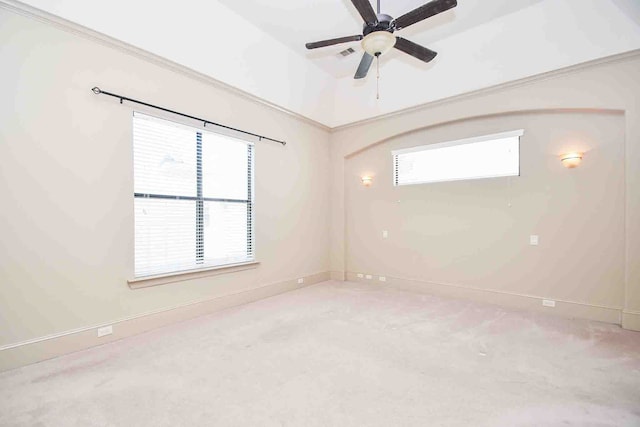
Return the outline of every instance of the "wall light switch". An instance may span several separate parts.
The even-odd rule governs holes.
[[[530,235],[530,245],[534,245],[535,246],[539,244],[539,236],[537,235]]]
[[[102,337],[107,335],[111,335],[113,333],[113,329],[112,325],[108,325],[108,326],[101,327],[97,329],[97,335],[98,337]]]
[[[384,276],[379,276],[379,281],[384,282],[386,281],[386,277]]]
[[[304,278],[298,278],[297,281],[298,284],[303,284],[304,282]]]
[[[364,275],[361,273],[357,273],[357,277],[360,278],[364,278]]]
[[[364,277],[366,277],[366,279],[370,280],[372,279],[372,275],[368,274]]]
[[[388,230],[383,230],[382,232],[382,236],[384,239],[388,238]]]

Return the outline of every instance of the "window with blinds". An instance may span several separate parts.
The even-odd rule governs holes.
[[[435,144],[427,145],[392,151],[394,166],[394,186],[427,183],[519,175],[520,168],[519,142],[524,130],[515,131]]]
[[[253,181],[254,147],[250,142],[153,117],[135,112],[133,119],[135,237],[135,277],[141,277],[253,261]]]

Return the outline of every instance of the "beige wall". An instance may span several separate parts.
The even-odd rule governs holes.
[[[328,208],[329,152],[328,131],[238,94],[127,51],[93,39],[0,7],[0,206],[0,347],[7,345],[244,291],[253,288],[329,270]],[[250,270],[131,291],[126,281],[133,277],[133,199],[131,125],[133,107],[106,96],[94,96],[89,89],[95,86],[289,142],[285,147],[265,141],[256,145],[256,237],[258,268]],[[215,50],[201,52],[216,62]]]
[[[640,79],[640,56],[636,53],[610,61],[474,94],[338,130],[333,133],[153,57],[3,8],[0,12],[0,204],[0,348],[28,341],[231,295],[275,283],[280,291],[293,288],[291,279],[302,276],[322,280],[330,268],[335,279],[352,269],[413,279],[448,281],[461,286],[527,293],[624,309],[626,325],[640,330]],[[259,143],[256,156],[256,215],[259,268],[132,291],[125,281],[133,276],[133,222],[131,122],[132,106],[90,93],[94,85],[289,142],[285,148],[273,143]],[[528,174],[512,180],[494,180],[402,189],[398,205],[389,178],[389,147],[424,143],[525,126]],[[590,138],[584,166],[574,171],[561,170],[555,157],[566,135],[574,133]],[[379,175],[368,193],[357,183],[357,176],[364,167]],[[389,244],[402,237],[402,257],[392,248],[379,245],[379,230],[390,229]],[[548,251],[560,255],[561,248],[572,249],[568,262],[574,274],[567,278],[567,264],[558,262]],[[557,239],[556,229],[566,228],[580,245]],[[527,235],[534,232],[541,235],[540,248],[526,246]],[[450,217],[455,207],[471,208],[476,214]],[[509,263],[514,260],[527,272],[545,275],[535,281]],[[597,208],[595,224],[589,223],[582,208]],[[425,259],[425,247],[430,260],[429,270],[414,268]],[[557,109],[591,109],[597,112],[551,112]],[[236,300],[245,301],[270,294],[262,291]],[[588,184],[597,190],[597,199],[584,193]],[[599,261],[577,272],[584,259]],[[510,114],[529,110],[546,110],[538,113]],[[453,235],[460,245],[447,241],[447,234]],[[434,252],[439,243],[446,245],[442,253]],[[405,229],[394,229],[389,223],[395,221]],[[433,228],[434,219],[446,228]],[[471,117],[494,115],[477,121]]]
[[[553,112],[537,112],[468,120],[415,132],[375,145],[348,158],[345,165],[346,270],[388,277],[404,278],[576,302],[621,309],[624,302],[624,163],[624,118],[622,114]],[[512,130],[525,129],[520,146],[520,176],[393,187],[392,150]],[[579,168],[569,170],[562,166],[557,155],[573,151],[585,152],[585,161]],[[360,177],[366,174],[374,175],[374,184],[368,188],[362,186]],[[540,235],[539,246],[529,246],[530,234]],[[382,230],[388,230],[388,238],[383,239]]]
[[[557,298],[617,308],[624,326],[640,330],[640,78],[640,54],[634,53],[483,91],[335,130],[331,136],[332,158],[331,267],[335,278],[353,269],[370,269],[372,274],[395,274],[406,279],[441,282],[456,287],[455,294],[465,296],[458,286],[488,290]],[[393,190],[389,185],[390,147],[440,141],[525,127],[523,167],[527,174],[511,180],[511,190],[506,179],[421,186]],[[589,148],[583,167],[572,172],[560,168],[556,156],[570,135],[584,137]],[[379,175],[369,193],[357,184],[356,175],[366,170]],[[528,234],[540,234],[542,243],[537,249],[527,246]],[[554,113],[548,110],[595,110],[591,113]],[[390,232],[389,242],[383,242],[379,232],[387,226]],[[568,232],[575,244],[555,235],[562,229]],[[512,197],[513,208],[503,206]],[[394,231],[391,222],[404,225]],[[534,114],[525,112],[542,110],[548,113]],[[514,262],[525,270],[511,268]],[[563,263],[552,255],[562,256]]]

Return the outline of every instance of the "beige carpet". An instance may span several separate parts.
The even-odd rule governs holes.
[[[10,426],[456,426],[640,426],[640,333],[625,331],[613,325],[551,317],[461,301],[399,291],[386,286],[328,282],[57,359],[0,374],[0,426]]]

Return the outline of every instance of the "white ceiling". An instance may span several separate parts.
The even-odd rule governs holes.
[[[272,2],[256,0],[241,1],[233,0],[218,0],[224,5],[242,16],[274,38],[285,44],[298,54],[302,55],[335,77],[353,77],[362,53],[359,42],[348,43],[309,51],[304,47],[304,43],[346,36],[362,34],[362,19],[352,4],[350,0],[315,0],[311,1],[283,0]],[[464,31],[544,0],[460,0],[458,7],[414,25],[396,34],[428,46],[433,42]],[[381,0],[381,12],[396,18],[428,1],[429,0]],[[350,58],[342,57],[339,52],[351,46],[357,52]],[[375,0],[371,0],[372,6],[376,8]],[[392,51],[396,55],[403,55],[399,52]]]
[[[394,49],[380,60],[381,100],[375,100],[375,73],[355,82],[352,77],[361,56],[359,43],[351,43],[310,51],[303,48],[306,42],[361,33],[361,19],[349,0],[188,0],[160,2],[151,0],[112,0],[108,2],[89,2],[85,0],[23,0],[28,4],[169,59],[327,126],[334,127],[564,67],[640,48],[640,0],[458,0],[458,7],[403,30],[400,35],[439,52],[435,60],[427,65]],[[397,17],[427,0],[381,0],[382,12]],[[343,59],[337,52],[351,46],[358,52]],[[107,88],[109,82],[98,82]]]

